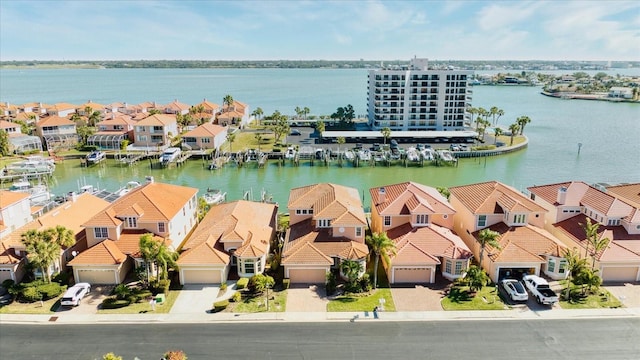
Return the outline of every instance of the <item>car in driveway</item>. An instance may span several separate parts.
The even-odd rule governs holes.
[[[295,136],[300,136],[301,134],[301,132],[299,130],[295,129],[291,129],[290,134],[290,135]]]
[[[528,294],[524,286],[520,281],[513,279],[504,279],[500,281],[500,285],[507,295],[512,301],[517,302],[521,301],[524,302],[528,301]]]
[[[66,291],[61,300],[61,306],[78,306],[83,298],[89,293],[91,289],[91,285],[88,283],[77,283]]]

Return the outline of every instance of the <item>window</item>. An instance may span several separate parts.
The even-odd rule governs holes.
[[[301,214],[301,210],[300,209],[296,209],[295,213],[296,211],[296,215],[300,215]]]
[[[549,259],[548,262],[548,271],[551,272],[555,272],[555,259]]]
[[[327,228],[331,226],[331,220],[329,219],[319,219],[317,222],[317,226],[320,228]]]
[[[94,236],[99,239],[108,238],[108,229],[105,227],[100,227],[98,228],[94,228]]]
[[[480,227],[485,227],[486,225],[486,215],[479,215],[478,218],[477,226]]]
[[[515,214],[513,217],[513,223],[520,224],[524,223],[525,221],[525,215],[523,214]]]
[[[137,228],[137,218],[135,217],[129,217],[125,218],[126,223],[126,227],[129,228]]]
[[[455,265],[455,275],[461,275],[462,273],[463,262],[459,261],[457,261]]]
[[[248,259],[243,261],[244,268],[244,272],[247,273],[254,273],[254,264],[253,259]]]
[[[452,267],[451,260],[446,260],[445,265],[445,272],[451,274],[452,272]]]
[[[385,216],[384,219],[384,226],[391,226],[391,217],[389,216]]]
[[[361,237],[362,235],[362,228],[360,227],[356,227],[355,232],[356,237]]]
[[[428,215],[424,214],[418,214],[416,217],[416,223],[419,224],[427,224],[428,222]]]
[[[208,138],[202,138],[201,141],[203,143],[208,144],[212,141],[209,141],[212,139]]]
[[[559,266],[558,273],[563,274],[566,272],[567,264],[567,263],[566,259],[561,259],[560,262]]]
[[[161,233],[165,233],[166,231],[165,223],[164,222],[160,222],[159,224],[158,222],[158,232]]]

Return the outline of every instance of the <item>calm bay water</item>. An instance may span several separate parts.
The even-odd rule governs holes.
[[[332,182],[355,187],[365,192],[371,187],[410,180],[433,186],[450,186],[490,180],[498,180],[522,190],[527,186],[572,180],[615,183],[640,181],[640,104],[553,99],[540,95],[538,87],[478,86],[473,88],[473,106],[489,108],[494,105],[506,111],[498,123],[505,125],[513,123],[518,116],[527,115],[533,120],[524,130],[530,141],[529,148],[513,154],[487,159],[462,159],[457,167],[363,167],[311,166],[305,162],[299,167],[270,163],[265,169],[227,167],[217,171],[206,170],[201,161],[195,160],[180,168],[156,170],[144,162],[132,167],[121,167],[114,162],[93,168],[80,168],[78,159],[58,165],[51,187],[54,193],[63,193],[77,189],[79,181],[113,190],[132,180],[141,180],[148,174],[160,181],[197,187],[204,190],[210,187],[227,191],[229,199],[239,199],[245,190],[253,189],[255,199],[263,188],[281,204],[286,204],[290,188],[318,182]],[[18,104],[36,101],[47,103],[66,102],[80,104],[90,100],[104,104],[120,101],[133,104],[148,101],[167,103],[175,99],[192,105],[205,99],[221,104],[226,93],[254,108],[259,106],[268,114],[276,110],[292,115],[296,106],[309,107],[312,114],[331,114],[337,107],[352,104],[358,114],[366,114],[366,70],[322,69],[186,69],[22,70],[2,70],[0,74],[0,101]],[[578,154],[578,143],[584,144]]]

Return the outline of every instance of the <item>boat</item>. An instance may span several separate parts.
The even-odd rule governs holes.
[[[49,173],[53,172],[55,169],[55,164],[45,160],[33,159],[26,160],[9,164],[4,168],[5,173],[24,174]]]
[[[413,147],[409,147],[406,152],[407,160],[413,162],[417,162],[421,160],[421,156],[417,149]]]
[[[223,193],[221,190],[217,189],[207,189],[207,191],[202,197],[207,204],[208,205],[216,205],[222,203],[226,200],[226,192]]]
[[[9,188],[10,191],[17,192],[25,193],[29,194],[29,200],[33,203],[42,203],[50,201],[53,197],[53,196],[45,185],[39,184],[34,185],[26,180],[22,180],[13,183]]]
[[[103,151],[99,151],[95,150],[97,151],[93,151],[86,156],[86,160],[88,164],[96,164],[106,159],[106,153]]]
[[[423,148],[420,152],[422,156],[423,160],[428,161],[433,161],[435,158],[434,150],[430,148]]]
[[[179,157],[181,153],[181,149],[176,147],[168,147],[163,153],[161,157],[161,163],[163,164],[167,164],[176,161],[178,157]]]
[[[452,154],[449,150],[438,150],[437,153],[438,155],[443,161],[452,162],[456,160]]]
[[[128,182],[127,182],[126,186],[122,188],[115,192],[119,197],[123,196],[130,192],[132,190],[142,185],[137,181],[130,181]]]
[[[355,156],[353,152],[354,151],[348,150],[344,152],[344,155],[345,159],[349,160],[353,160],[355,157]]]
[[[372,157],[370,151],[365,149],[366,150],[359,150],[358,152],[358,156],[359,160],[364,161],[370,161]]]
[[[285,159],[294,159],[296,155],[296,150],[292,147],[288,147],[286,152],[285,155]]]
[[[255,161],[259,161],[261,157],[261,153],[259,150],[253,149],[248,149],[245,154],[245,162]]]

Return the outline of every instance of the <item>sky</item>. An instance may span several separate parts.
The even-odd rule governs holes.
[[[304,60],[407,60],[415,56],[437,60],[547,60],[640,61],[640,1],[515,1],[428,1],[410,0],[378,1],[354,0],[332,1],[249,1],[245,0],[227,1],[78,0],[68,1],[46,0],[0,0],[0,60]]]

